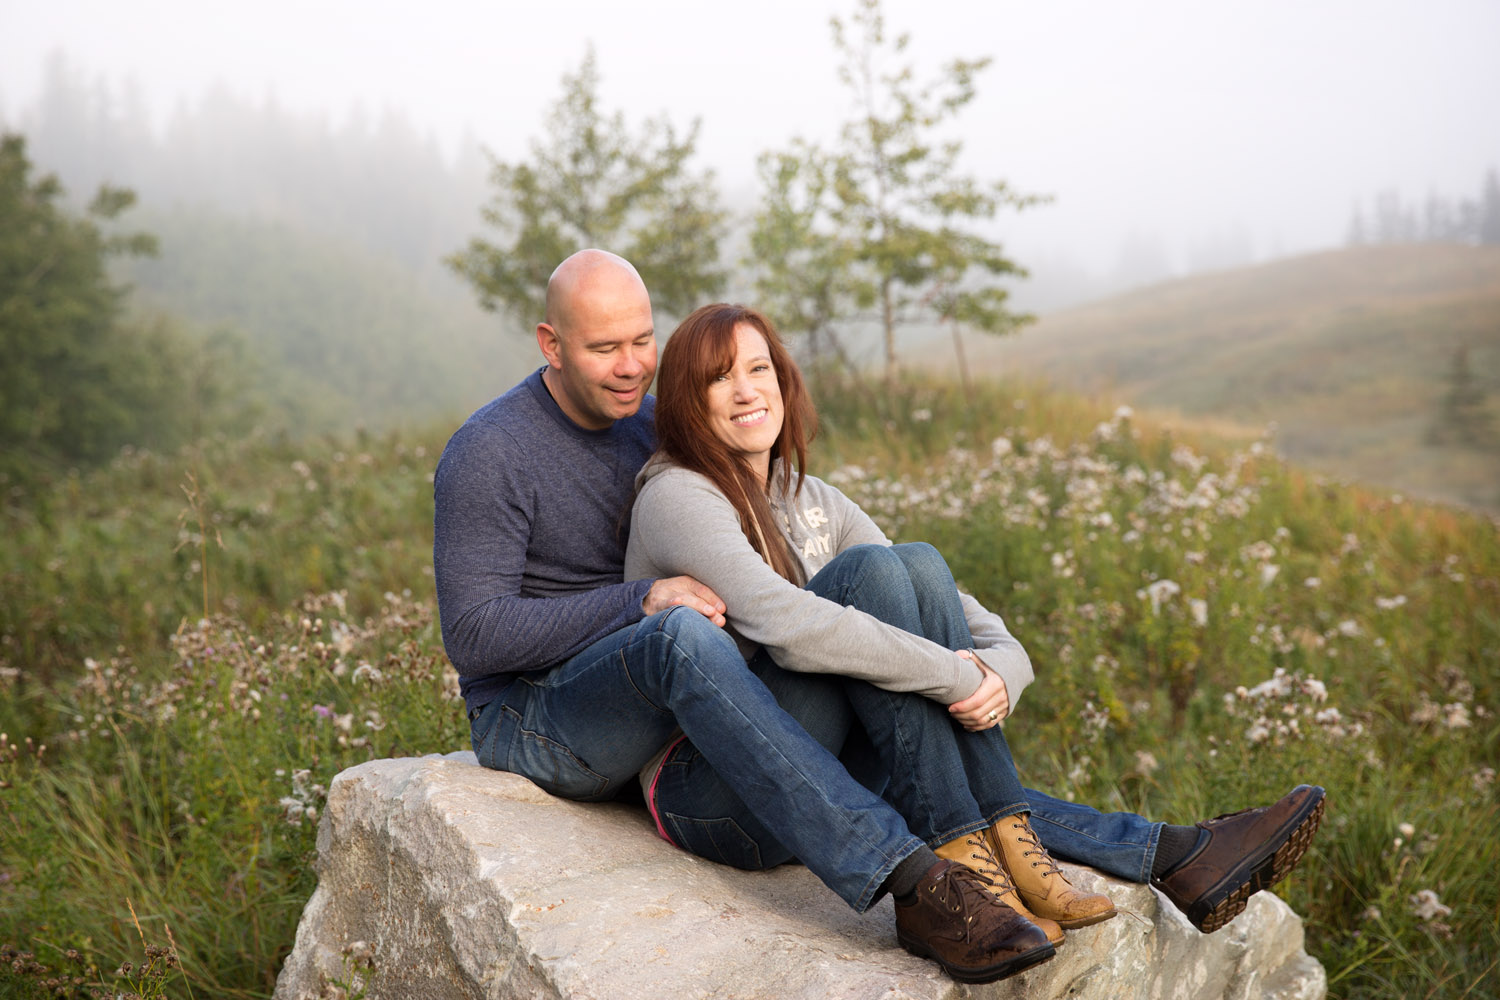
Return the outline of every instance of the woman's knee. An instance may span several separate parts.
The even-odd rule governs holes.
[[[715,624],[699,612],[684,606],[677,606],[656,614],[655,629],[669,639],[675,648],[705,662],[714,662],[722,658],[728,658],[742,667],[744,661],[734,640],[727,631]]]
[[[931,544],[924,542],[912,542],[891,546],[893,554],[900,560],[914,587],[921,591],[931,587],[956,587],[951,570],[942,554]]]

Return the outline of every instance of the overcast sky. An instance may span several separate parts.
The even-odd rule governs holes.
[[[1177,267],[1194,244],[1243,231],[1258,259],[1341,243],[1354,201],[1396,187],[1409,200],[1476,195],[1486,168],[1500,165],[1500,0],[1096,0],[886,0],[887,25],[912,33],[912,57],[923,75],[952,57],[994,57],[960,123],[970,171],[1057,200],[1002,227],[1013,254],[1069,256],[1092,268],[1111,268],[1130,233],[1159,239]],[[850,1],[764,0],[754,5],[682,0],[528,2],[485,0],[263,0],[230,4],[207,0],[0,0],[0,117],[13,120],[36,99],[47,53],[61,49],[75,70],[118,88],[133,79],[159,120],[218,81],[240,95],[344,119],[358,103],[368,112],[397,108],[453,151],[467,130],[502,157],[521,157],[559,89],[560,74],[577,68],[590,40],[596,47],[605,101],[635,120],[664,111],[680,125],[701,117],[700,155],[730,190],[751,190],[755,155],[797,136],[831,142],[849,106],[837,80],[827,21],[852,9]]]

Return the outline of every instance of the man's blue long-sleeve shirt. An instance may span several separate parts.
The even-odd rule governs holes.
[[[565,415],[544,386],[540,370],[474,413],[451,438],[438,464],[434,482],[434,568],[443,641],[470,708],[488,703],[508,686],[515,673],[554,667],[600,638],[643,618],[642,602],[653,581],[621,582],[635,475],[654,449],[654,398],[647,395],[639,412],[601,431],[582,430]]]

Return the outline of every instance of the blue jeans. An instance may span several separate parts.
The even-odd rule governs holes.
[[[1131,812],[1107,814],[1021,787],[1003,731],[998,727],[980,732],[967,732],[951,720],[945,707],[920,696],[885,691],[860,680],[784,672],[762,652],[750,665],[794,717],[870,787],[880,789],[916,835],[933,847],[988,826],[1007,815],[1031,812],[1033,826],[1045,845],[1056,854],[1140,883],[1148,880],[1160,827]],[[952,573],[936,549],[921,543],[891,546],[858,546],[841,553],[806,584],[809,590],[843,605],[857,607],[886,622],[955,650],[973,647]],[[670,752],[655,785],[654,805],[663,826],[675,843],[704,856],[744,868],[768,867],[800,855],[773,840],[692,743],[684,741]],[[719,832],[732,826],[738,835],[731,850]]]
[[[698,748],[722,785],[733,789],[747,817],[756,817],[757,831],[789,849],[850,905],[862,913],[879,898],[881,887],[896,865],[921,847],[893,807],[856,780],[834,756],[778,703],[776,694],[747,665],[730,636],[696,612],[678,606],[601,639],[556,668],[517,677],[503,695],[481,709],[471,721],[471,742],[481,765],[521,774],[553,794],[576,800],[612,799],[679,730]],[[710,816],[703,825],[731,845],[737,840],[733,825]],[[794,707],[797,693],[784,693]]]

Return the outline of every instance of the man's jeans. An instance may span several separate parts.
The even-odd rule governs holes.
[[[892,807],[852,777],[842,764],[781,706],[772,690],[749,669],[730,636],[698,613],[681,607],[658,613],[602,639],[554,669],[520,677],[471,720],[471,740],[480,764],[524,775],[549,792],[572,800],[612,799],[680,729],[726,787],[733,788],[748,816],[759,817],[764,836],[789,850],[857,911],[866,911],[897,864],[922,846]]]
[[[1002,729],[968,732],[952,721],[945,707],[918,695],[888,692],[857,680],[783,671],[762,652],[750,664],[790,714],[871,788],[883,792],[914,834],[933,847],[988,826],[1007,815],[1030,811],[1037,834],[1053,853],[1140,883],[1148,879],[1160,826],[1131,813],[1106,814],[1021,787]],[[973,645],[953,578],[942,556],[928,544],[855,547],[843,552],[806,584],[812,592],[953,649],[970,649]],[[663,763],[653,789],[653,812],[672,841],[694,853],[742,868],[770,867],[800,855],[777,841],[689,739],[674,747]]]

